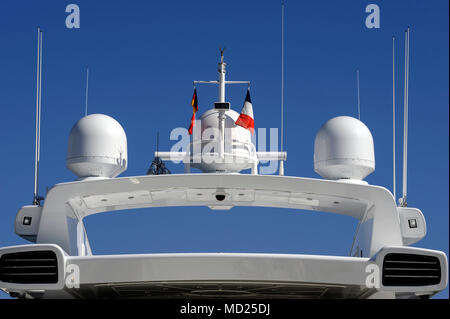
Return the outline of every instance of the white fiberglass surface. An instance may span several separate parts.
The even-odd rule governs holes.
[[[252,253],[318,254],[323,255],[348,256],[358,220],[347,216],[311,211],[257,207],[235,207],[229,210],[212,210],[207,207],[170,207],[168,208],[149,208],[120,211],[88,216],[84,221],[93,254],[160,253],[219,252]]]

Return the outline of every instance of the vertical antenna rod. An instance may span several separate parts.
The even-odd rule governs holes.
[[[38,175],[39,171],[40,149],[40,129],[41,107],[41,91],[42,69],[42,32],[39,26],[38,29],[37,61],[36,89],[36,121],[35,144],[35,158],[34,181],[34,188],[33,205],[39,205],[41,199],[38,195]]]
[[[42,98],[41,100],[42,92],[42,52],[43,34],[41,30],[40,35],[40,53],[39,70],[40,68],[39,75],[39,110],[38,131],[38,151],[37,160],[38,160],[37,164],[38,170],[37,168],[37,173],[39,173],[40,154],[40,144],[41,124],[41,112]],[[37,176],[37,186],[38,184],[39,178],[39,174]],[[38,189],[37,192],[38,201],[40,200],[38,194]]]
[[[280,137],[281,146],[280,148],[282,153],[284,147],[283,143],[284,135],[283,133],[284,129],[284,12],[285,4],[284,0],[282,0],[281,7],[281,63],[281,128]],[[280,159],[279,164],[279,175],[283,176],[284,174],[284,161]]]
[[[392,85],[393,85],[392,89],[392,93],[393,101],[392,99],[393,115],[393,194],[395,200],[396,198],[396,145],[395,140],[396,132],[396,128],[395,124],[396,120],[395,114],[396,116],[395,109],[395,38],[393,35],[392,40]]]
[[[403,183],[402,196],[400,200],[400,204],[403,208],[407,206],[407,152],[408,130],[408,115],[409,93],[409,37],[410,29],[409,26],[405,34],[405,66],[404,101],[404,130],[403,153]]]
[[[218,69],[219,75],[219,102],[225,102],[225,88],[226,80],[225,82],[226,64],[224,61],[224,49],[220,49],[221,58]],[[219,127],[219,149],[218,151],[220,159],[224,159],[225,149],[225,120],[226,116],[224,115],[225,111],[221,109],[218,113]]]
[[[356,72],[357,74],[357,93],[358,109],[358,118],[360,121],[360,87],[359,83],[360,85],[359,76],[359,70],[358,68]]]
[[[159,154],[159,129],[157,132],[157,144],[156,148],[157,150],[157,154]]]
[[[88,96],[89,80],[89,68],[87,68],[86,77],[86,83],[85,100],[85,116],[87,116],[88,112]]]
[[[225,82],[226,64],[224,61],[224,50],[226,49],[220,49],[221,58],[218,69],[219,75],[219,82],[218,80],[219,86],[219,102],[225,102]]]

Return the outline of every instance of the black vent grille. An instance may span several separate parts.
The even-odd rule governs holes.
[[[383,263],[383,272],[382,281],[384,286],[423,286],[440,284],[441,278],[441,266],[438,258],[433,256],[397,253],[390,253],[385,256]]]
[[[28,252],[24,252],[10,253],[2,255],[0,259],[0,281],[5,282],[23,284],[49,284],[58,282],[58,271],[56,254],[52,251],[30,251]]]

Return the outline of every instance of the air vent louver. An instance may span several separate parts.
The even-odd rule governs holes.
[[[426,286],[439,284],[441,280],[441,267],[439,259],[433,256],[411,254],[395,253],[390,253],[385,256],[383,263],[383,272],[382,281],[384,286]]]
[[[52,251],[30,251],[24,252],[10,253],[2,255],[0,259],[0,281],[5,282],[23,284],[49,284],[58,282],[58,270],[56,254]]]

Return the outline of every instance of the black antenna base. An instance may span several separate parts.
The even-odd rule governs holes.
[[[40,196],[36,196],[34,200],[33,201],[33,205],[37,206],[41,206],[41,201],[44,200],[45,200],[45,198]]]
[[[147,175],[158,175],[171,174],[170,170],[167,167],[166,168],[164,163],[160,157],[156,156],[153,160],[147,172]]]

